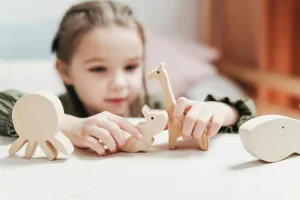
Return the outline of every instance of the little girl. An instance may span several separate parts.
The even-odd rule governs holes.
[[[154,97],[149,97],[145,83],[144,63],[145,45],[145,39],[142,26],[134,17],[132,11],[129,7],[116,2],[104,1],[93,1],[79,4],[72,7],[68,10],[62,20],[52,45],[52,50],[57,56],[56,67],[66,87],[66,94],[59,96],[65,111],[65,117],[62,124],[61,130],[71,141],[73,145],[82,148],[91,148],[101,156],[107,153],[103,145],[107,146],[110,152],[114,153],[125,144],[124,130],[137,139],[141,139],[141,134],[137,128],[126,119],[126,117],[142,117],[141,110],[142,106],[146,104],[155,109],[164,109],[162,102],[157,102]],[[227,97],[217,99],[210,95],[203,101],[194,101],[181,97],[176,102],[173,114],[174,121],[183,120],[182,136],[184,140],[199,139],[203,131],[208,127],[207,134],[211,137],[220,132],[237,132],[240,125],[255,115],[254,106],[249,104],[253,102],[248,99],[232,101]],[[0,134],[10,136],[17,136],[13,126],[11,115],[14,104],[23,94],[15,90],[0,92]]]

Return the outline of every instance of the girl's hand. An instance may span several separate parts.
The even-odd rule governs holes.
[[[238,115],[236,110],[228,105],[220,102],[207,102],[195,101],[189,100],[183,97],[182,97],[177,100],[173,111],[174,123],[178,123],[181,120],[183,120],[182,131],[182,136],[184,140],[196,139],[197,141],[201,137],[204,130],[207,129],[207,134],[211,137],[218,133],[219,129],[223,126],[227,126],[235,123],[237,119]]]
[[[130,134],[137,139],[141,139],[142,136],[139,131],[135,126],[125,119],[121,117],[108,112],[103,112],[96,115],[86,118],[79,118],[68,115],[65,115],[65,119],[62,125],[62,132],[70,139],[74,146],[82,148],[90,148],[97,152],[100,155],[105,155],[106,153],[105,149],[103,145],[105,144],[108,148],[111,153],[115,153],[119,149],[125,144],[125,135],[124,131]]]

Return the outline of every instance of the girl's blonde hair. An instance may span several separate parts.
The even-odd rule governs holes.
[[[140,23],[136,20],[130,7],[127,6],[120,3],[108,1],[89,1],[72,6],[65,14],[61,22],[58,30],[52,44],[52,52],[56,54],[59,59],[66,63],[70,63],[71,59],[82,36],[95,27],[102,27],[112,25],[116,25],[137,30],[144,47],[144,59],[145,57],[145,37],[143,29]],[[143,76],[143,84],[144,92],[143,96],[137,99],[130,107],[130,116],[135,117],[141,116],[141,109],[143,103],[149,104],[149,97],[146,85],[145,74]],[[73,87],[74,86],[65,85],[69,94],[73,96],[80,105],[82,105]],[[78,108],[83,110],[83,105],[82,108]]]

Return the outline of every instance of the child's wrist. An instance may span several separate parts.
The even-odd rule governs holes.
[[[225,114],[223,127],[224,126],[229,126],[233,125],[237,122],[239,115],[237,110],[233,107],[227,104],[223,103],[221,103],[225,110]]]
[[[222,102],[208,101],[206,103],[210,104],[214,107],[218,109],[218,112],[223,112],[224,116],[223,126],[229,126],[235,124],[238,119],[239,115],[237,110],[233,107],[229,105]]]
[[[71,115],[65,114],[61,125],[61,132],[65,134],[67,134],[71,131],[70,130],[74,125],[75,124],[81,119],[77,117]]]

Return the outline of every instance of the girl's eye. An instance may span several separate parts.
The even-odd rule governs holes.
[[[91,68],[90,71],[93,72],[101,72],[102,73],[107,71],[107,68],[103,67],[93,67],[95,68]]]
[[[126,71],[133,71],[139,66],[135,65],[127,65],[125,68]]]

